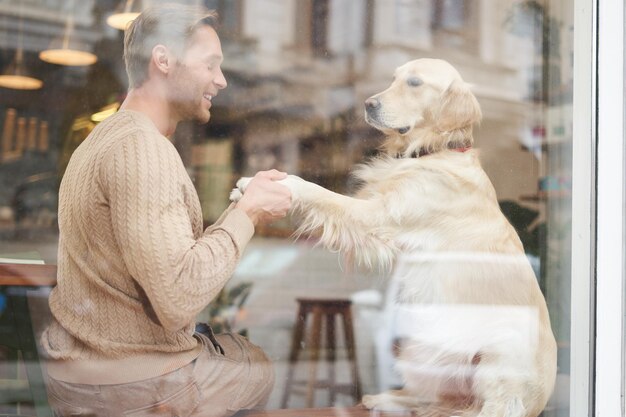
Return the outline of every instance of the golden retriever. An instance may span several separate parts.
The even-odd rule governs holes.
[[[368,123],[385,134],[384,153],[355,171],[363,186],[355,197],[340,195],[293,175],[280,181],[291,189],[295,209],[302,214],[300,232],[318,231],[322,245],[351,254],[360,265],[390,267],[400,288],[396,302],[409,320],[408,336],[402,342],[397,364],[404,381],[404,389],[363,397],[363,403],[367,408],[419,410],[430,415],[496,417],[536,417],[544,409],[553,389],[556,372],[556,346],[545,301],[517,234],[500,210],[494,188],[480,164],[473,143],[472,128],[482,117],[478,102],[455,68],[445,61],[433,59],[417,59],[397,68],[390,88],[365,100],[365,118]],[[251,179],[241,178],[231,196],[232,201],[239,199]]]

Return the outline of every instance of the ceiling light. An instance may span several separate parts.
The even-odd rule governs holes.
[[[41,88],[44,82],[28,75],[23,64],[23,53],[20,45],[18,45],[18,49],[16,53],[16,57],[14,61],[0,76],[0,87],[21,90],[35,90]]]
[[[129,23],[133,21],[140,13],[141,9],[138,1],[132,0],[125,0],[123,3],[123,7],[118,7],[116,12],[108,17],[106,21],[108,25],[119,30],[124,30],[128,27]]]
[[[0,87],[12,89],[23,90],[35,90],[41,88],[43,84],[41,80],[31,77],[20,75],[16,75],[4,74],[0,76]]]
[[[18,40],[16,54],[14,60],[0,76],[0,87],[21,90],[35,90],[41,88],[43,84],[41,80],[28,75],[23,63],[22,32],[22,25],[21,10],[20,12],[20,19],[18,33]]]
[[[73,16],[70,15],[67,20],[64,35],[61,44],[54,45],[55,41],[49,49],[40,52],[39,57],[43,61],[55,64],[69,66],[85,66],[94,64],[97,60],[97,56],[90,52],[80,49],[74,47],[70,48],[70,40],[74,27],[74,21]]]
[[[60,48],[58,49],[50,49],[40,52],[39,58],[47,62],[60,65],[71,66],[84,66],[91,65],[97,62],[97,57],[93,53],[66,48]]]
[[[100,111],[99,111],[91,115],[91,120],[96,123],[98,123],[104,120],[110,116],[116,113],[121,103],[116,102],[103,107]]]

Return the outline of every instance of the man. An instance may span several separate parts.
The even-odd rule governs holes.
[[[227,209],[215,224],[203,231],[199,199],[176,150],[167,138],[181,120],[209,121],[212,100],[227,84],[220,67],[223,59],[219,38],[214,28],[216,15],[203,8],[164,4],[144,11],[127,29],[124,42],[124,57],[130,85],[129,93],[119,112],[99,124],[72,156],[60,187],[58,284],[49,297],[54,320],[42,337],[42,343],[50,358],[48,365],[50,403],[58,415],[126,415],[227,416],[238,410],[264,405],[272,388],[274,375],[271,364],[260,349],[237,335],[194,334],[194,317],[212,300],[229,279],[257,224],[285,216],[292,202],[288,189],[274,182],[286,175],[272,170],[258,173],[240,201]]]

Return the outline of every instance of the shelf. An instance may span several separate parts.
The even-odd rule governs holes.
[[[571,197],[571,190],[556,190],[554,191],[539,191],[538,193],[534,194],[521,195],[519,198],[523,201],[528,201],[537,202],[546,201],[549,199],[565,199]]]

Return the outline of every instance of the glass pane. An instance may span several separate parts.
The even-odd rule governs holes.
[[[266,409],[329,407],[354,413],[363,396],[405,387],[403,399],[368,398],[367,406],[456,411],[467,407],[541,411],[544,417],[569,416],[570,324],[572,129],[573,2],[562,0],[432,0],[178,1],[217,9],[226,89],[189,78],[173,87],[177,75],[162,75],[168,92],[210,93],[210,123],[181,120],[169,138],[181,159],[160,160],[142,184],[133,169],[118,177],[109,172],[120,164],[140,162],[122,156],[131,141],[112,148],[119,156],[83,162],[86,137],[111,138],[114,133],[103,134],[130,95],[124,60],[124,30],[107,24],[119,11],[138,12],[161,1],[0,0],[0,381],[0,413],[31,414],[48,406],[41,378],[50,369],[57,383],[46,386],[54,407],[89,408],[71,384],[138,384],[148,378],[169,378],[196,357],[193,322],[209,323],[215,333],[243,334],[271,358],[275,384],[260,365],[227,386],[263,378],[263,388],[245,388],[252,402],[244,404],[245,392],[213,392],[229,411],[266,401]],[[203,228],[219,223],[237,179],[275,168],[354,199],[343,199],[308,185],[297,192],[302,210],[272,223],[259,223],[250,241],[243,235],[251,223],[208,230],[218,243],[203,241]],[[164,393],[145,394],[104,406],[128,406],[123,411],[149,409],[165,397],[194,405],[193,393],[181,390]],[[143,198],[135,225],[114,220],[118,194],[126,201]],[[245,247],[233,273],[229,281],[208,266],[235,253],[237,243]],[[142,264],[133,254],[154,236],[164,237],[151,250],[152,261]],[[326,234],[297,229],[315,211]],[[48,304],[55,265],[59,265],[59,283],[53,317]],[[176,179],[174,198],[149,187]],[[189,70],[195,56],[182,55],[173,72]],[[172,257],[168,249],[185,247],[198,258]],[[20,335],[40,337],[49,328],[38,351]],[[95,357],[106,361],[108,380],[98,380],[100,362],[90,362]],[[57,357],[69,360],[74,373],[59,370]],[[113,180],[135,187],[113,193]],[[166,366],[141,368],[139,358]],[[91,196],[84,201],[70,196],[70,189]],[[176,100],[155,90],[149,92],[171,104]],[[213,292],[198,284],[218,279]],[[152,127],[168,118],[148,117]],[[67,210],[57,210],[65,191]],[[486,175],[471,162],[475,155]],[[79,215],[83,203],[94,208]],[[57,60],[50,49],[62,50]],[[148,216],[151,207],[163,208]],[[162,281],[173,289],[162,291]]]

